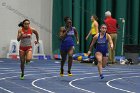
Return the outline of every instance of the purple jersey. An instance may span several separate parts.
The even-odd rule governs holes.
[[[74,35],[74,27],[71,27],[71,28],[68,32],[65,38],[61,41],[61,45],[60,50],[64,51],[68,51],[70,48],[74,46],[74,37],[73,39]],[[66,32],[66,29],[65,30]]]
[[[100,39],[100,32],[97,40],[97,44],[95,50],[95,52],[100,52],[104,55],[102,56],[108,56],[106,55],[108,52],[108,40],[106,38],[106,32],[105,34],[102,39],[101,37]]]

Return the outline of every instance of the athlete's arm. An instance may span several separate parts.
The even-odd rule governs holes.
[[[86,37],[86,41],[87,40],[91,33],[91,29]]]
[[[18,31],[17,37],[17,41],[20,41],[22,37],[22,33],[20,28]]]
[[[59,35],[60,39],[62,39],[66,36],[67,32],[65,31],[64,33],[64,27],[60,27]]]
[[[91,53],[93,45],[94,45],[97,40],[98,36],[98,34],[97,34],[93,37],[92,42],[93,43],[91,43],[89,48],[88,55]]]
[[[77,42],[78,45],[79,43],[79,41],[78,32],[74,26],[74,31]]]
[[[36,43],[39,43],[39,35],[37,31],[33,28],[32,27],[32,32],[35,34],[37,42],[36,40]]]

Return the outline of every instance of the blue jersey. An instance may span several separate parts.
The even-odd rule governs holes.
[[[100,32],[99,35],[97,39],[97,44],[95,50],[95,52],[100,52],[104,55],[102,56],[108,56],[106,55],[108,52],[108,41],[106,37],[106,32],[105,34],[102,39],[101,37],[100,39]]]
[[[71,27],[69,32],[68,30],[67,36],[74,36],[74,27]],[[66,28],[65,29],[66,31]]]
[[[61,45],[60,50],[64,51],[68,51],[70,48],[74,46],[74,38],[73,38],[75,34],[74,33],[74,27],[71,27],[66,36],[61,42]],[[65,30],[66,32],[66,27]]]

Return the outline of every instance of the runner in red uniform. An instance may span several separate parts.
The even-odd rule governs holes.
[[[32,34],[33,32],[36,36],[36,39],[35,44],[38,44],[39,36],[38,37],[38,32],[33,28],[28,25],[30,25],[30,21],[27,19],[25,19],[22,23],[21,22],[19,26],[22,27],[18,30],[17,41],[21,41],[20,42],[19,54],[21,63],[20,68],[21,66],[21,72],[20,79],[23,80],[24,78],[24,66],[25,62],[28,63],[29,63],[32,58],[32,47],[31,40]]]

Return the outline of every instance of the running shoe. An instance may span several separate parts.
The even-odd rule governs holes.
[[[20,79],[23,80],[24,80],[24,74],[21,73],[20,75]]]
[[[100,74],[100,79],[103,79],[104,78],[103,74]]]
[[[68,72],[68,76],[72,76],[73,75],[69,70]]]
[[[64,70],[62,70],[64,69],[60,70],[60,76],[63,77],[64,75]]]

